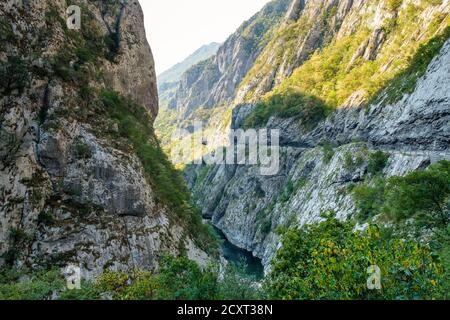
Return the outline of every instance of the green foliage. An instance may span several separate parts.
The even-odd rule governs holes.
[[[20,256],[22,254],[22,250],[27,246],[32,239],[32,236],[27,233],[21,229],[17,228],[11,228],[9,231],[9,249],[3,255],[6,265],[13,266],[15,262]]]
[[[321,100],[314,97],[305,95],[297,92],[292,91],[285,94],[273,95],[258,104],[252,112],[247,118],[245,122],[245,128],[255,128],[265,125],[271,117],[275,115],[282,118],[295,117],[301,119],[302,123],[306,130],[311,130],[322,120],[328,115],[328,108]]]
[[[282,193],[279,198],[281,202],[287,202],[291,197],[295,190],[295,188],[294,184],[292,180],[289,180],[286,185]]]
[[[114,300],[148,300],[153,298],[153,293],[155,285],[151,273],[147,272],[136,271],[131,274],[127,274],[122,272],[107,272],[98,277],[95,282],[95,288],[100,291],[111,294]]]
[[[11,25],[9,21],[4,17],[0,17],[0,51],[3,51],[3,47],[5,43],[9,42],[13,42],[15,38],[13,30]]]
[[[55,297],[60,300],[96,300],[100,299],[100,292],[94,284],[88,281],[82,281],[80,289],[70,290],[66,289],[66,281],[59,270],[55,269],[44,271],[36,271],[12,269],[0,269],[0,300],[49,300]]]
[[[389,160],[390,155],[381,151],[376,151],[378,152],[372,153],[369,156],[368,167],[368,171],[371,175],[375,175],[383,171],[387,164]]]
[[[189,300],[204,300],[214,298],[218,284],[217,277],[214,271],[209,269],[203,270],[194,262],[185,257],[174,259],[170,257],[164,257],[162,262],[161,269],[156,277],[156,281],[159,285],[159,291],[156,297],[157,299],[172,300],[188,299]]]
[[[92,156],[92,152],[90,146],[84,142],[79,139],[78,138],[75,142],[74,149],[76,158],[79,159],[88,159]]]
[[[72,301],[77,300],[101,300],[101,293],[100,291],[93,282],[81,280],[81,289],[74,289],[70,290],[66,289],[59,292],[58,296],[58,300],[68,300]]]
[[[332,144],[328,141],[322,141],[320,145],[322,148],[323,155],[325,163],[327,163],[328,164],[332,159],[335,153],[335,151]]]
[[[386,0],[385,4],[388,10],[393,11],[397,11],[399,9],[403,2],[403,0]]]
[[[105,273],[96,280],[95,286],[98,291],[112,294],[113,299],[118,300],[203,300],[226,299],[256,299],[259,295],[258,291],[252,286],[252,282],[242,275],[242,267],[231,265],[224,272],[223,279],[219,280],[218,267],[211,266],[207,268],[202,269],[194,262],[185,257],[180,257],[176,258],[169,256],[164,256],[161,261],[161,265],[160,269],[157,273],[143,272],[137,271],[131,274],[112,272]]]
[[[374,94],[372,101],[377,102],[382,101],[386,103],[394,103],[401,99],[404,94],[411,93],[415,90],[418,79],[423,76],[432,60],[440,51],[445,43],[450,37],[450,27],[447,27],[442,33],[430,39],[427,43],[421,44],[417,51],[409,60],[408,67],[398,74],[387,83],[385,87],[381,89],[378,93]]]
[[[104,41],[108,49],[106,52],[106,59],[107,59],[112,62],[115,62],[116,57],[119,52],[120,46],[120,33],[118,32],[112,32],[112,33],[105,36]]]
[[[420,224],[430,227],[447,227],[450,219],[449,212],[450,182],[450,161],[443,161],[431,166],[426,170],[413,172],[404,177],[392,177],[388,182],[385,197],[385,202],[384,211],[392,218],[399,221],[414,217]]]
[[[259,289],[251,278],[246,274],[247,266],[243,263],[229,263],[224,270],[223,279],[219,281],[218,293],[214,299],[227,300],[257,300],[262,298],[263,292]]]
[[[270,299],[439,299],[445,296],[443,269],[431,254],[430,250],[427,246],[411,241],[407,241],[397,238],[383,238],[380,230],[372,225],[367,231],[354,232],[354,225],[349,222],[341,222],[334,218],[329,219],[317,225],[309,226],[301,230],[292,230],[286,231],[283,237],[283,246],[278,252],[273,262],[273,270],[269,276],[265,286]],[[378,266],[381,270],[381,280],[382,290],[368,290],[367,285],[367,280],[369,276],[367,272],[369,266]]]
[[[93,72],[92,67],[97,65],[101,58],[109,58],[109,44],[98,40],[102,38],[102,32],[97,22],[93,13],[84,5],[79,4],[81,7],[83,26],[80,31],[68,30],[64,20],[62,23],[62,27],[65,32],[66,43],[58,54],[53,59],[52,64],[55,75],[67,82],[77,83],[82,85],[87,83]],[[54,25],[61,18],[56,10],[52,9],[49,13],[50,17],[50,25]]]
[[[266,235],[268,235],[272,229],[272,222],[270,218],[271,217],[266,217],[262,220],[261,224],[260,229],[261,234]]]
[[[28,72],[28,63],[19,56],[8,56],[6,62],[0,62],[0,93],[5,95],[9,95],[16,90],[18,91],[18,94],[22,94],[24,90],[28,85],[30,81],[30,76]]]
[[[450,161],[442,161],[430,166],[427,170],[412,172],[403,177],[392,177],[386,181],[378,177],[371,185],[364,184],[357,186],[353,189],[353,197],[357,208],[359,212],[358,216],[363,220],[372,217],[381,213],[386,214],[390,218],[398,222],[414,218],[417,224],[423,227],[432,228],[447,228],[449,221],[450,174]]]
[[[4,269],[0,271],[0,300],[49,300],[54,292],[62,289],[65,283],[60,273],[56,270],[45,272],[36,272],[32,275],[12,269]]]
[[[358,185],[353,187],[352,192],[354,202],[356,207],[358,211],[357,218],[362,221],[365,221],[381,213],[382,207],[384,203],[384,195],[386,186],[385,185],[386,183],[384,179],[378,178],[370,185],[366,183]]]
[[[240,35],[244,40],[243,45],[246,51],[250,54],[265,47],[265,46],[269,41],[273,32],[274,26],[276,26],[285,13],[290,2],[286,0],[270,1],[263,9],[264,14],[259,14],[255,16],[244,25]]]
[[[41,211],[38,216],[38,223],[50,226],[54,224],[55,220],[53,216],[50,212],[43,210],[45,211]]]
[[[363,164],[364,163],[364,159],[361,153],[358,153],[355,158],[351,152],[346,152],[344,155],[344,165],[345,169],[349,170],[353,170],[357,168]]]

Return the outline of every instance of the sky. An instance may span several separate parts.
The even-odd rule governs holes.
[[[269,0],[139,0],[144,12],[146,32],[148,40],[152,49],[156,65],[156,72],[159,74],[181,61],[203,45],[213,42],[223,42],[244,22],[260,10]]]

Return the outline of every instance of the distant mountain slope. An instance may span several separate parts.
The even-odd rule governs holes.
[[[203,46],[197,50],[184,60],[182,62],[178,63],[172,67],[168,70],[162,73],[158,77],[158,82],[160,86],[167,83],[171,83],[179,81],[183,73],[190,69],[194,65],[202,61],[206,60],[212,56],[216,54],[221,44],[214,42]]]
[[[177,90],[176,90],[183,75],[186,72],[192,67],[207,60],[216,54],[221,45],[221,44],[214,42],[203,46],[197,50],[184,60],[158,76],[158,82],[159,104],[162,110],[166,110],[170,105],[171,101],[175,98]],[[166,116],[162,113],[162,117]]]

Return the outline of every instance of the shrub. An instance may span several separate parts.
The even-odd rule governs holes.
[[[344,166],[346,170],[353,170],[358,167],[362,165],[364,163],[364,159],[360,152],[358,153],[355,158],[351,152],[346,152],[344,155]]]
[[[75,142],[74,146],[74,150],[76,158],[79,159],[89,159],[91,156],[92,158],[92,151],[89,145],[79,139],[78,138]]]
[[[55,270],[44,272],[36,272],[32,275],[16,270],[7,269],[0,272],[2,275],[0,283],[0,300],[49,300],[54,292],[62,289],[65,283],[65,282],[59,271]],[[20,280],[21,276],[25,278],[25,280]]]
[[[385,4],[388,10],[393,11],[397,11],[399,9],[403,2],[403,0],[387,0]]]
[[[385,184],[386,184],[385,180],[380,178],[375,180],[372,185],[363,184],[353,187],[352,192],[354,202],[356,207],[358,211],[357,218],[362,221],[365,221],[381,213],[382,207],[384,203]]]
[[[265,285],[269,298],[274,299],[431,299],[439,299],[445,296],[443,268],[433,257],[428,247],[413,241],[405,241],[396,237],[389,239],[383,238],[379,229],[371,225],[367,231],[353,232],[354,226],[351,222],[342,222],[328,216],[328,220],[317,225],[312,225],[300,230],[287,230],[283,236],[283,245],[278,251],[276,257],[273,261],[273,269],[269,276]],[[368,275],[367,271],[369,266],[378,266],[381,270],[381,280],[382,290],[369,290],[367,286]]]
[[[136,271],[130,274],[118,272],[109,272],[105,273],[98,278],[95,283],[95,287],[96,291],[111,294],[114,300],[185,300],[244,299],[254,299],[259,296],[259,292],[253,285],[252,281],[243,275],[244,266],[230,264],[225,268],[222,279],[220,280],[217,266],[211,266],[203,269],[197,264],[184,256],[178,257],[167,256],[162,256],[160,269],[155,273]]]
[[[389,159],[389,154],[385,153],[381,151],[376,151],[378,152],[372,153],[370,154],[368,164],[368,172],[373,175],[375,175],[383,171],[387,164]]]
[[[331,161],[335,153],[332,143],[331,143],[328,141],[324,141],[319,145],[323,148],[322,149],[324,160],[324,162],[327,164]]]
[[[392,219],[398,222],[413,218],[415,219],[419,226],[431,228],[447,228],[449,221],[449,216],[448,212],[449,208],[450,186],[450,161],[441,161],[433,165],[426,170],[412,172],[403,177],[392,177],[386,181],[378,177],[371,185],[365,184],[360,185],[353,188],[353,196],[358,213],[358,217],[364,220],[381,213],[385,214]]]
[[[222,300],[257,300],[262,298],[263,294],[262,290],[256,286],[253,280],[246,273],[247,266],[243,263],[229,263],[224,270],[223,279],[219,281],[218,293],[215,298]]]
[[[261,101],[247,118],[244,125],[245,128],[253,128],[262,126],[267,123],[271,116],[278,116],[282,118],[296,117],[300,119],[302,124],[306,130],[312,130],[319,122],[325,118],[328,113],[328,107],[320,100],[312,96],[308,96],[294,91],[290,91],[286,93],[273,95]]]
[[[0,17],[0,49],[3,49],[3,45],[8,42],[13,42],[15,38],[13,30],[10,23],[6,18],[2,17]]]
[[[54,224],[55,220],[53,216],[50,212],[43,210],[45,211],[40,212],[38,216],[38,223],[46,225],[50,225],[49,226]]]
[[[22,94],[24,90],[29,84],[30,78],[28,71],[28,65],[21,57],[17,56],[8,56],[6,62],[0,62],[0,93],[3,93],[5,95],[10,95],[13,91],[17,90],[19,94]]]
[[[387,192],[385,196],[385,205],[383,210],[392,218],[399,221],[411,218],[415,218],[419,224],[433,228],[436,227],[446,228],[449,223],[450,172],[450,161],[442,161],[431,166],[426,170],[413,172],[403,177],[393,177],[388,181],[387,188]]]
[[[81,289],[76,289],[70,290],[66,289],[59,293],[58,300],[97,300],[101,299],[101,293],[95,285],[95,284],[89,281],[85,281],[81,280]]]
[[[272,222],[270,217],[266,217],[262,222],[260,228],[260,230],[261,234],[266,235],[268,235],[272,229]]]
[[[11,228],[9,231],[9,250],[3,254],[3,257],[7,266],[13,266],[15,262],[21,255],[23,250],[29,243],[32,239],[32,236],[28,234],[24,231],[18,228]]]

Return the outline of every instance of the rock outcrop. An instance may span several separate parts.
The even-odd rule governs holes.
[[[35,268],[74,265],[80,266],[85,276],[92,277],[106,270],[153,269],[157,267],[158,257],[165,252],[176,253],[185,249],[190,257],[204,263],[208,257],[194,242],[169,205],[160,199],[148,174],[133,148],[117,135],[119,129],[116,122],[97,106],[92,90],[114,90],[146,108],[142,116],[152,122],[158,111],[158,100],[152,54],[146,40],[141,9],[137,0],[123,1],[70,1],[81,6],[83,16],[81,30],[68,30],[65,25],[66,0],[48,1],[4,1],[0,4],[2,45],[0,52],[2,79],[0,90],[0,265],[8,264]],[[150,143],[159,148],[154,138]],[[9,71],[14,73],[6,78]]]

